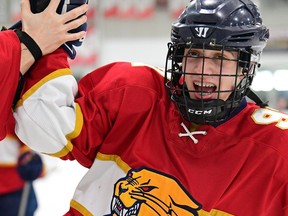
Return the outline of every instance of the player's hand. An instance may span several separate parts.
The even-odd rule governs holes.
[[[76,40],[84,37],[85,31],[74,33],[68,33],[68,31],[74,29],[78,27],[87,21],[86,15],[81,15],[87,12],[88,8],[87,4],[83,5],[63,14],[56,13],[57,8],[61,0],[51,0],[48,6],[43,12],[35,14],[31,12],[29,0],[22,0],[21,3],[22,31],[23,30],[33,38],[40,48],[43,54],[44,55],[52,52],[66,42]]]

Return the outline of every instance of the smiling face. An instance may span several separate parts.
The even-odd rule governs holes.
[[[237,60],[238,56],[238,52],[233,51],[211,50],[206,50],[193,48],[191,49],[186,49],[184,57],[182,61],[182,68],[185,73],[183,78],[187,86],[189,93],[191,99],[203,99],[201,100],[220,99],[226,101],[231,93],[243,78],[243,76],[241,72],[241,68],[237,66],[238,64]]]

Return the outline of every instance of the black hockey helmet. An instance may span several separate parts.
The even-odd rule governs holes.
[[[184,10],[176,22],[172,24],[171,37],[171,41],[168,45],[168,50],[165,69],[165,84],[171,98],[175,102],[184,118],[189,121],[200,124],[211,124],[221,122],[228,118],[233,110],[238,107],[244,96],[248,94],[257,67],[260,66],[259,62],[260,56],[266,44],[269,37],[269,31],[262,23],[262,19],[258,9],[252,1],[248,0],[191,0],[189,4]],[[187,71],[185,64],[188,58],[201,58],[203,62],[202,73],[202,83],[205,76],[212,76],[205,73],[205,55],[201,57],[195,57],[184,54],[184,50],[195,49],[193,48],[201,49],[205,54],[205,50],[219,50],[223,52],[227,50],[237,52],[237,70],[233,72],[230,76],[235,77],[235,89],[231,90],[230,97],[226,100],[221,100],[219,96],[221,93],[220,87],[216,90],[218,95],[217,99],[204,100],[203,98],[198,100],[190,98],[189,93],[192,91],[187,88],[185,81],[185,76],[197,75]],[[241,70],[241,79],[240,84],[238,81],[240,68]],[[218,76],[221,81],[221,67]],[[223,55],[220,61],[223,61]]]

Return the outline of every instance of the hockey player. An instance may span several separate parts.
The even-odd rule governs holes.
[[[1,115],[0,128],[0,141],[6,136],[6,123],[12,114],[11,109],[13,100],[19,79],[20,72],[23,76],[26,72],[38,58],[52,52],[61,45],[67,42],[77,40],[81,38],[85,35],[85,31],[73,32],[67,35],[67,32],[76,28],[82,25],[86,22],[86,16],[84,16],[68,23],[66,22],[76,18],[87,11],[87,5],[83,5],[83,7],[79,7],[75,10],[62,14],[57,14],[56,10],[61,0],[52,0],[50,4],[44,12],[35,14],[30,11],[30,4],[28,0],[23,0],[21,4],[21,15],[23,19],[23,29],[20,22],[12,28],[22,28],[22,31],[13,31],[13,29],[0,32],[0,65],[1,69],[0,78],[1,97],[0,110]],[[35,0],[31,0],[31,3],[36,2],[40,2]]]
[[[0,215],[7,216],[33,216],[38,206],[36,195],[34,190],[33,181],[42,176],[43,176],[44,170],[42,159],[38,154],[32,151],[17,138],[14,132],[15,122],[13,116],[11,116],[7,123],[7,135],[4,139],[0,141]]]
[[[188,215],[215,216],[242,215],[249,216],[288,215],[288,147],[287,142],[288,116],[268,107],[250,89],[263,50],[269,37],[268,29],[262,24],[262,19],[256,6],[249,0],[192,0],[172,27],[164,77],[161,69],[137,63],[118,62],[103,66],[88,74],[77,83],[71,73],[63,49],[42,58],[27,77],[24,93],[17,105],[15,116],[17,123],[16,131],[18,136],[33,149],[66,160],[76,160],[89,170],[77,187],[69,210],[66,215],[146,215]],[[250,97],[257,103],[247,102],[246,96]]]

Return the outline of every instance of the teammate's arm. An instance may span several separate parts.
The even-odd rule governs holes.
[[[52,0],[48,6],[43,12],[35,14],[31,12],[29,0],[22,0],[21,5],[22,29],[25,32],[34,40],[41,50],[43,55],[50,53],[57,49],[61,45],[66,42],[76,40],[81,38],[85,35],[85,31],[78,32],[74,33],[68,33],[68,31],[76,28],[86,22],[87,18],[86,16],[82,16],[77,19],[75,19],[86,12],[88,8],[88,4],[83,4],[83,5],[63,14],[56,13],[57,8],[61,0]],[[21,42],[21,52],[20,71],[23,75],[28,70],[35,61],[32,55],[25,45]],[[73,20],[70,22],[68,21]]]

